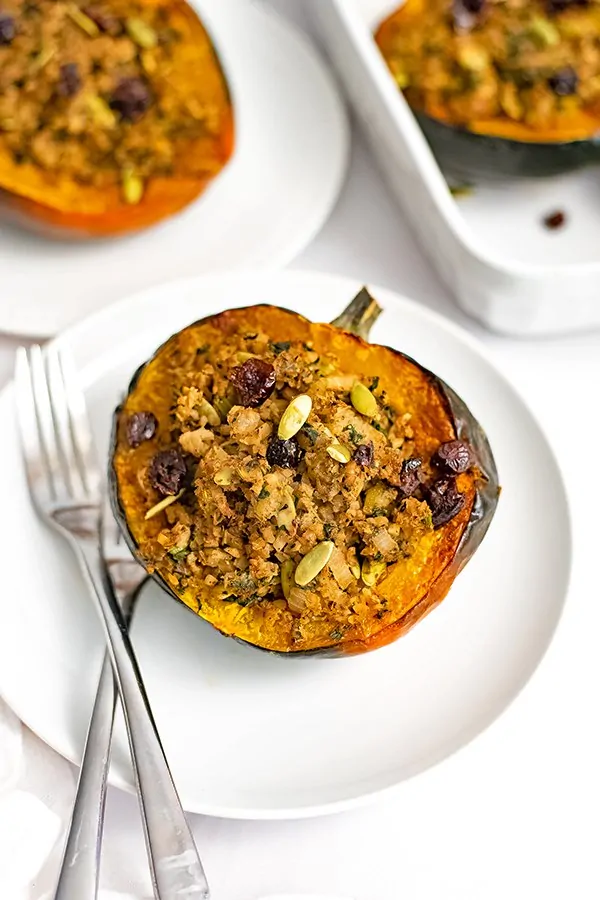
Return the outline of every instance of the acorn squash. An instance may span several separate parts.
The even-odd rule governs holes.
[[[226,78],[210,38],[193,8],[182,0],[5,0],[0,11],[0,208],[5,217],[48,236],[79,238],[106,237],[143,229],[177,213],[199,196],[226,164],[234,149],[233,111]]]
[[[520,176],[539,177],[567,172],[600,161],[600,55],[587,49],[600,39],[600,9],[594,4],[556,0],[517,0],[513,3],[494,3],[489,0],[408,0],[378,27],[375,38],[390,70],[445,172],[464,181]]]
[[[135,375],[114,417],[109,480],[113,511],[134,554],[169,594],[223,633],[258,648],[291,656],[310,654],[334,656],[362,653],[396,640],[439,604],[484,537],[496,509],[499,491],[495,462],[485,434],[461,399],[445,383],[401,352],[367,342],[369,329],[382,310],[365,288],[333,324],[316,324],[293,312],[267,304],[231,310],[202,319],[172,336]]]

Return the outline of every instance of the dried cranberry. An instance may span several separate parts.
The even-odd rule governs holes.
[[[413,457],[403,461],[400,476],[400,488],[404,498],[412,496],[416,491],[420,485],[421,481],[419,476],[422,463],[421,458]]]
[[[454,0],[452,7],[452,18],[455,29],[459,31],[469,31],[474,27],[477,21],[477,17],[482,10],[485,4],[485,0]]]
[[[114,89],[110,102],[111,108],[118,112],[123,119],[132,122],[138,121],[151,105],[152,98],[148,84],[140,77],[126,77],[121,79]]]
[[[93,21],[101,32],[115,36],[121,33],[122,26],[118,18],[98,5],[93,5],[82,8],[82,12]]]
[[[10,45],[14,39],[16,34],[16,27],[14,18],[8,14],[0,11],[0,45]]]
[[[132,448],[136,448],[143,442],[153,438],[156,432],[158,424],[157,420],[153,413],[142,411],[131,414],[127,422],[127,438],[129,443]]]
[[[441,469],[453,474],[460,474],[465,472],[472,466],[473,462],[472,453],[470,447],[465,442],[458,440],[442,443],[432,458],[432,463]]]
[[[157,453],[151,461],[148,472],[150,482],[157,491],[164,496],[169,496],[177,494],[183,486],[187,471],[185,461],[180,451],[173,449]]]
[[[296,468],[302,459],[303,452],[295,438],[284,440],[277,438],[273,438],[268,445],[266,456],[267,460],[271,466],[279,466],[285,468]]]
[[[568,66],[559,70],[548,78],[548,85],[555,94],[559,96],[568,96],[576,94],[579,80],[576,72],[572,67]]]
[[[57,89],[58,93],[61,97],[68,98],[75,96],[81,88],[82,83],[77,63],[68,63],[61,65]]]
[[[543,222],[546,228],[550,230],[555,230],[561,228],[565,224],[566,216],[564,212],[560,210],[554,212],[545,216]]]
[[[465,502],[465,496],[457,491],[455,477],[449,476],[439,479],[423,489],[426,500],[432,512],[432,521],[434,528],[438,528],[448,523],[463,509]]]
[[[367,443],[358,445],[353,454],[354,461],[361,466],[371,466],[374,461],[374,446],[372,440]]]
[[[559,13],[574,7],[584,7],[588,5],[588,0],[547,0],[546,4],[548,12],[552,14]]]
[[[267,399],[274,390],[276,379],[275,370],[271,364],[258,358],[250,358],[240,365],[234,368],[228,378],[237,390],[241,405],[248,407],[257,407]]]

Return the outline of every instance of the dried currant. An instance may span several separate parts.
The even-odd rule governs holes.
[[[257,407],[267,399],[274,390],[276,379],[275,370],[271,364],[258,358],[253,357],[233,369],[229,375],[229,379],[238,392],[240,403],[246,407]]]
[[[569,96],[575,94],[577,91],[579,79],[575,70],[572,67],[568,66],[552,74],[548,79],[548,84],[552,91],[558,96]]]
[[[588,0],[547,0],[546,6],[549,13],[554,14],[563,12],[570,8],[579,7],[584,7],[588,5]]]
[[[353,454],[353,460],[359,465],[364,467],[373,465],[374,459],[374,445],[371,440],[367,443],[358,445]]]
[[[152,412],[140,411],[132,414],[128,419],[126,428],[129,445],[133,448],[137,448],[142,442],[147,441],[153,438],[156,432],[158,423],[156,418]]]
[[[16,27],[14,18],[10,15],[1,11],[0,12],[0,45],[10,45],[16,36]]]
[[[183,456],[179,450],[172,449],[158,453],[153,457],[148,470],[148,476],[151,484],[162,496],[169,496],[177,494],[183,487],[187,471],[186,464]]]
[[[111,108],[120,114],[123,119],[130,122],[136,122],[143,116],[152,103],[152,97],[148,84],[140,77],[125,77],[120,80],[113,91],[110,101]]]
[[[269,465],[292,469],[298,466],[303,456],[303,452],[295,438],[284,440],[275,437],[270,442],[267,449],[266,457]]]
[[[90,5],[81,10],[87,17],[93,21],[101,32],[116,36],[120,34],[123,30],[122,25],[118,18],[99,5]]]
[[[57,89],[58,94],[64,98],[70,98],[76,95],[81,88],[82,84],[81,77],[77,63],[64,63],[60,68],[59,79]]]
[[[454,0],[452,7],[452,18],[455,29],[459,31],[470,31],[475,25],[477,21],[477,17],[483,9],[485,4],[485,0]]]
[[[546,228],[550,230],[555,230],[560,228],[566,223],[566,216],[564,212],[560,210],[556,210],[555,212],[551,213],[544,217],[543,223]]]
[[[438,528],[448,523],[464,508],[465,498],[456,488],[456,480],[452,475],[437,480],[423,489],[424,495],[432,513],[432,521],[434,528]]]
[[[468,444],[459,440],[454,440],[441,444],[432,458],[432,463],[439,468],[455,475],[466,472],[473,465],[473,459],[471,450]]]
[[[403,461],[400,474],[400,488],[404,498],[411,497],[419,487],[421,482],[420,477],[420,471],[422,464],[422,460],[416,456]]]

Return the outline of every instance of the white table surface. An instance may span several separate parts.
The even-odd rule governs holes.
[[[596,900],[600,895],[600,876],[598,872],[600,731],[598,724],[600,673],[600,594],[595,573],[598,539],[600,432],[597,396],[600,367],[600,334],[540,342],[521,342],[490,335],[460,313],[424,258],[382,182],[360,135],[355,131],[351,169],[342,196],[327,226],[293,266],[349,275],[402,292],[454,319],[483,340],[491,356],[524,395],[548,434],[564,472],[572,505],[576,552],[573,578],[566,610],[554,642],[532,681],[513,705],[483,736],[443,765],[400,787],[395,793],[367,808],[323,819],[285,823],[234,822],[192,817],[193,828],[212,886],[214,900],[251,900],[265,894],[298,893],[341,895],[359,900],[550,900]],[[110,790],[105,845],[104,886],[107,890],[136,892],[139,897],[151,897],[135,798]],[[64,768],[48,749],[31,742],[38,755],[36,789],[39,796],[52,791],[51,779],[64,776]],[[9,377],[16,340],[0,336],[0,384]],[[300,0],[271,0],[272,5],[304,25]]]

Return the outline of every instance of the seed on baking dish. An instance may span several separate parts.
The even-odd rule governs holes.
[[[374,586],[382,575],[386,568],[386,563],[382,561],[377,561],[370,559],[366,559],[363,563],[361,569],[361,577],[363,582],[369,587]]]

